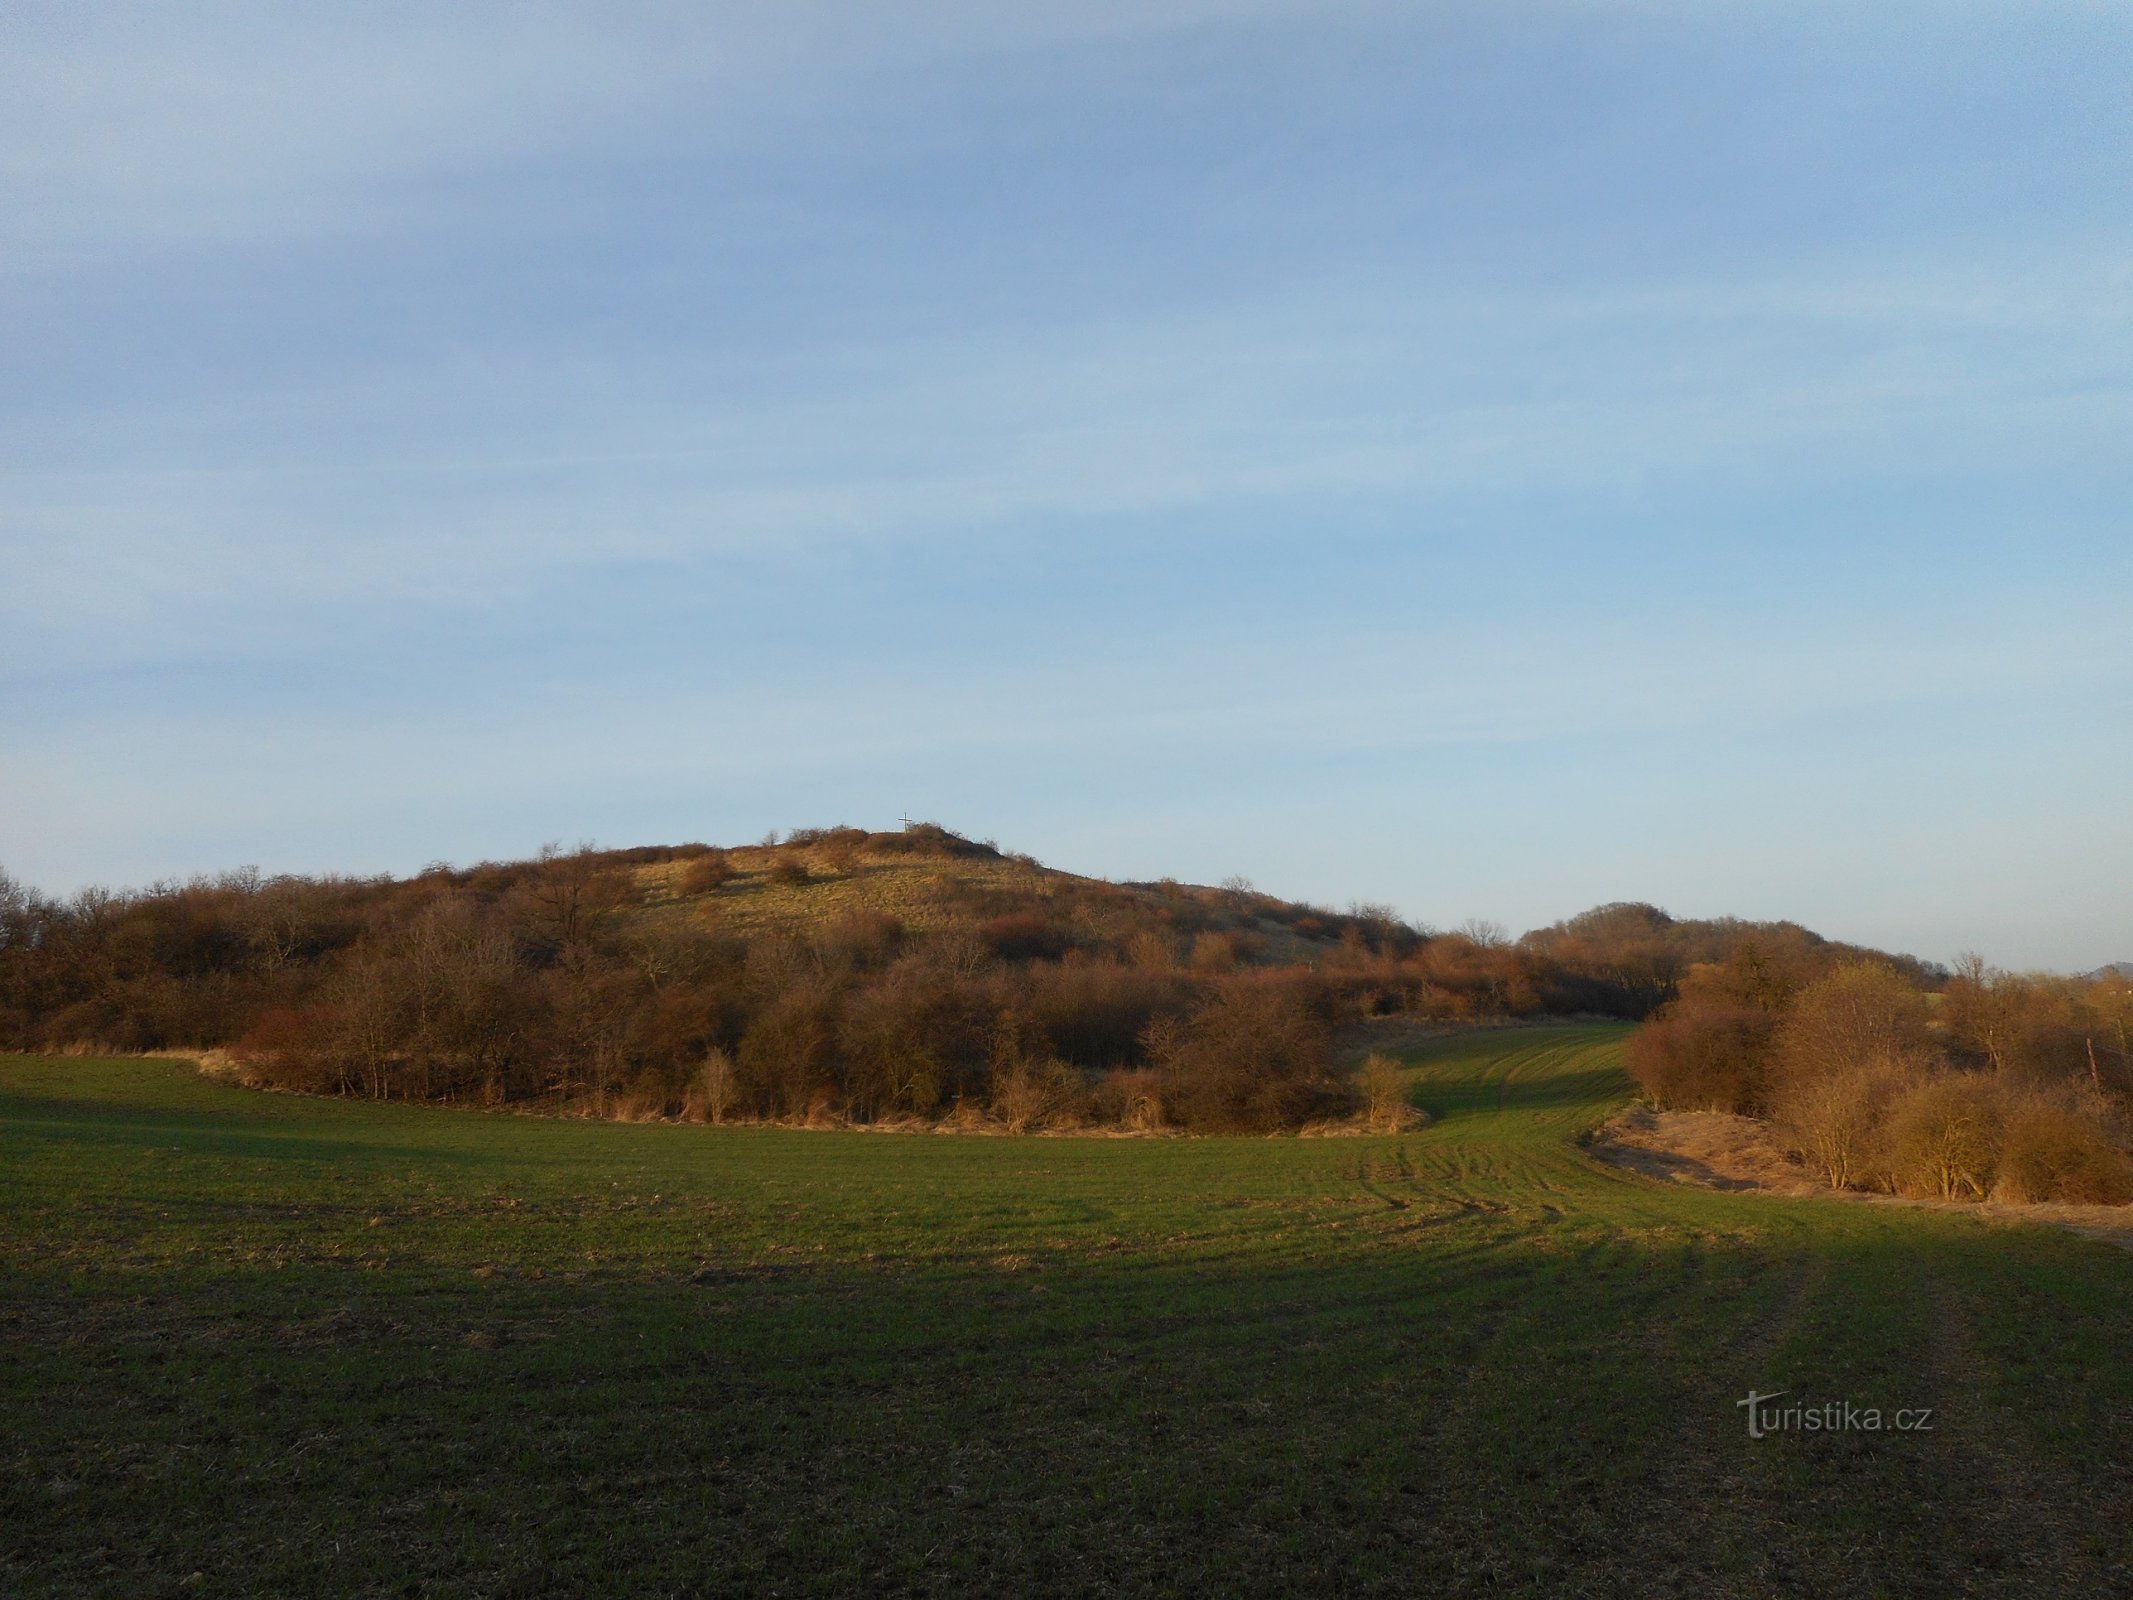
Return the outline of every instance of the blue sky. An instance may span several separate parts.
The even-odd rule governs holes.
[[[1711,3],[818,5],[0,8],[0,865],[53,891],[229,867],[365,871],[528,854],[543,841],[750,840],[772,827],[927,816],[1091,874],[1252,879],[1275,893],[1528,927],[1616,897],[1807,924],[1932,956],[2078,968],[2133,955],[2133,15],[2114,5]]]

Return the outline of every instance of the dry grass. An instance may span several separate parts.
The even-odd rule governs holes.
[[[816,929],[856,910],[894,915],[913,933],[924,934],[968,927],[974,902],[1073,899],[1079,890],[1128,895],[1159,911],[1165,901],[1155,889],[1109,884],[1014,857],[887,855],[847,849],[782,846],[737,847],[724,854],[732,875],[715,890],[692,892],[688,885],[692,862],[680,860],[635,867],[631,875],[651,919],[682,918],[704,928],[746,937],[766,932]],[[1276,964],[1310,961],[1325,950],[1281,923],[1262,916],[1238,931],[1253,939],[1259,963]],[[811,875],[805,883],[777,882],[778,865],[798,859]],[[1146,937],[1138,954],[1143,965],[1158,965]]]
[[[848,871],[840,871],[824,852],[747,846],[729,852],[734,877],[710,893],[690,894],[683,887],[690,863],[679,861],[639,867],[632,875],[651,912],[685,917],[705,926],[747,935],[779,929],[812,928],[851,911],[872,910],[895,916],[915,932],[935,931],[968,919],[963,907],[971,895],[995,891],[1025,893],[1060,880],[1083,883],[1091,881],[1006,859],[858,856]],[[798,856],[812,873],[806,883],[774,882],[774,869]]]

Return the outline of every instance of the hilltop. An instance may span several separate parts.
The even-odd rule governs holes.
[[[1027,930],[1021,940],[1035,956],[1111,946],[1123,954],[1141,932],[1191,938],[1209,932],[1244,937],[1246,958],[1278,964],[1309,959],[1314,947],[1336,946],[1344,938],[1380,939],[1402,925],[1388,908],[1361,905],[1345,913],[1260,893],[1241,881],[1220,888],[1169,881],[1115,883],[1046,866],[1035,859],[922,822],[898,832],[869,832],[854,828],[805,828],[752,845],[724,847],[696,844],[589,854],[589,865],[626,871],[631,891],[618,908],[644,928],[686,927],[743,937],[816,932],[859,917],[893,917],[908,936],[964,933],[1001,917],[1041,916],[1050,932]],[[491,870],[514,876],[528,864],[467,873],[468,883],[486,881]],[[1014,943],[1014,929],[989,928],[991,943]]]

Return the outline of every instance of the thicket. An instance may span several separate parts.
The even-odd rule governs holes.
[[[1111,883],[1058,873],[927,823],[894,833],[814,828],[752,846],[546,851],[535,861],[432,868],[410,879],[266,877],[249,870],[131,893],[92,891],[58,902],[0,875],[0,1048],[225,1049],[260,1083],[314,1092],[493,1105],[533,1101],[616,1116],[807,1120],[983,1119],[1022,1129],[1086,1123],[1250,1132],[1346,1114],[1383,1096],[1336,1066],[1341,1025],[1392,1012],[1450,1021],[1556,1012],[1641,1017],[1670,1000],[1697,960],[1729,952],[1761,925],[1679,922],[1648,906],[1608,906],[1514,942],[1488,926],[1431,934],[1374,905],[1339,912],[1259,894],[1248,884]],[[928,896],[914,922],[829,885],[911,880],[913,867]],[[1782,925],[1761,933],[1819,951],[1844,950]],[[776,920],[742,913],[770,894],[786,909]]]
[[[1650,1099],[1665,1108],[1722,1110],[1768,1118],[1799,1156],[1833,1186],[1938,1198],[2119,1204],[2133,1199],[2133,985],[2121,977],[2070,978],[1997,972],[1973,957],[1930,989],[1914,971],[1883,961],[1829,957],[1808,947],[1751,941],[1721,961],[1692,967],[1669,1002],[1630,1039],[1630,1069]]]

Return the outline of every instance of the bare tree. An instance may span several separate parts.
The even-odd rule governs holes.
[[[1790,1083],[1780,1092],[1773,1120],[1795,1149],[1832,1188],[1863,1186],[1884,1163],[1883,1125],[1890,1106],[1918,1081],[1917,1073],[1898,1066],[1813,1076]]]
[[[696,1082],[687,1107],[689,1113],[713,1124],[721,1124],[740,1101],[740,1086],[734,1062],[726,1050],[714,1046],[707,1053],[696,1075]]]
[[[1375,1051],[1366,1056],[1357,1073],[1357,1089],[1363,1099],[1366,1118],[1373,1127],[1395,1132],[1406,1121],[1410,1106],[1407,1095],[1405,1074],[1397,1058]]]
[[[1801,990],[1779,1032],[1776,1053],[1782,1079],[1801,1080],[1862,1068],[1914,1065],[1934,1054],[1925,997],[1890,966],[1876,962],[1859,962],[1843,966]]]

